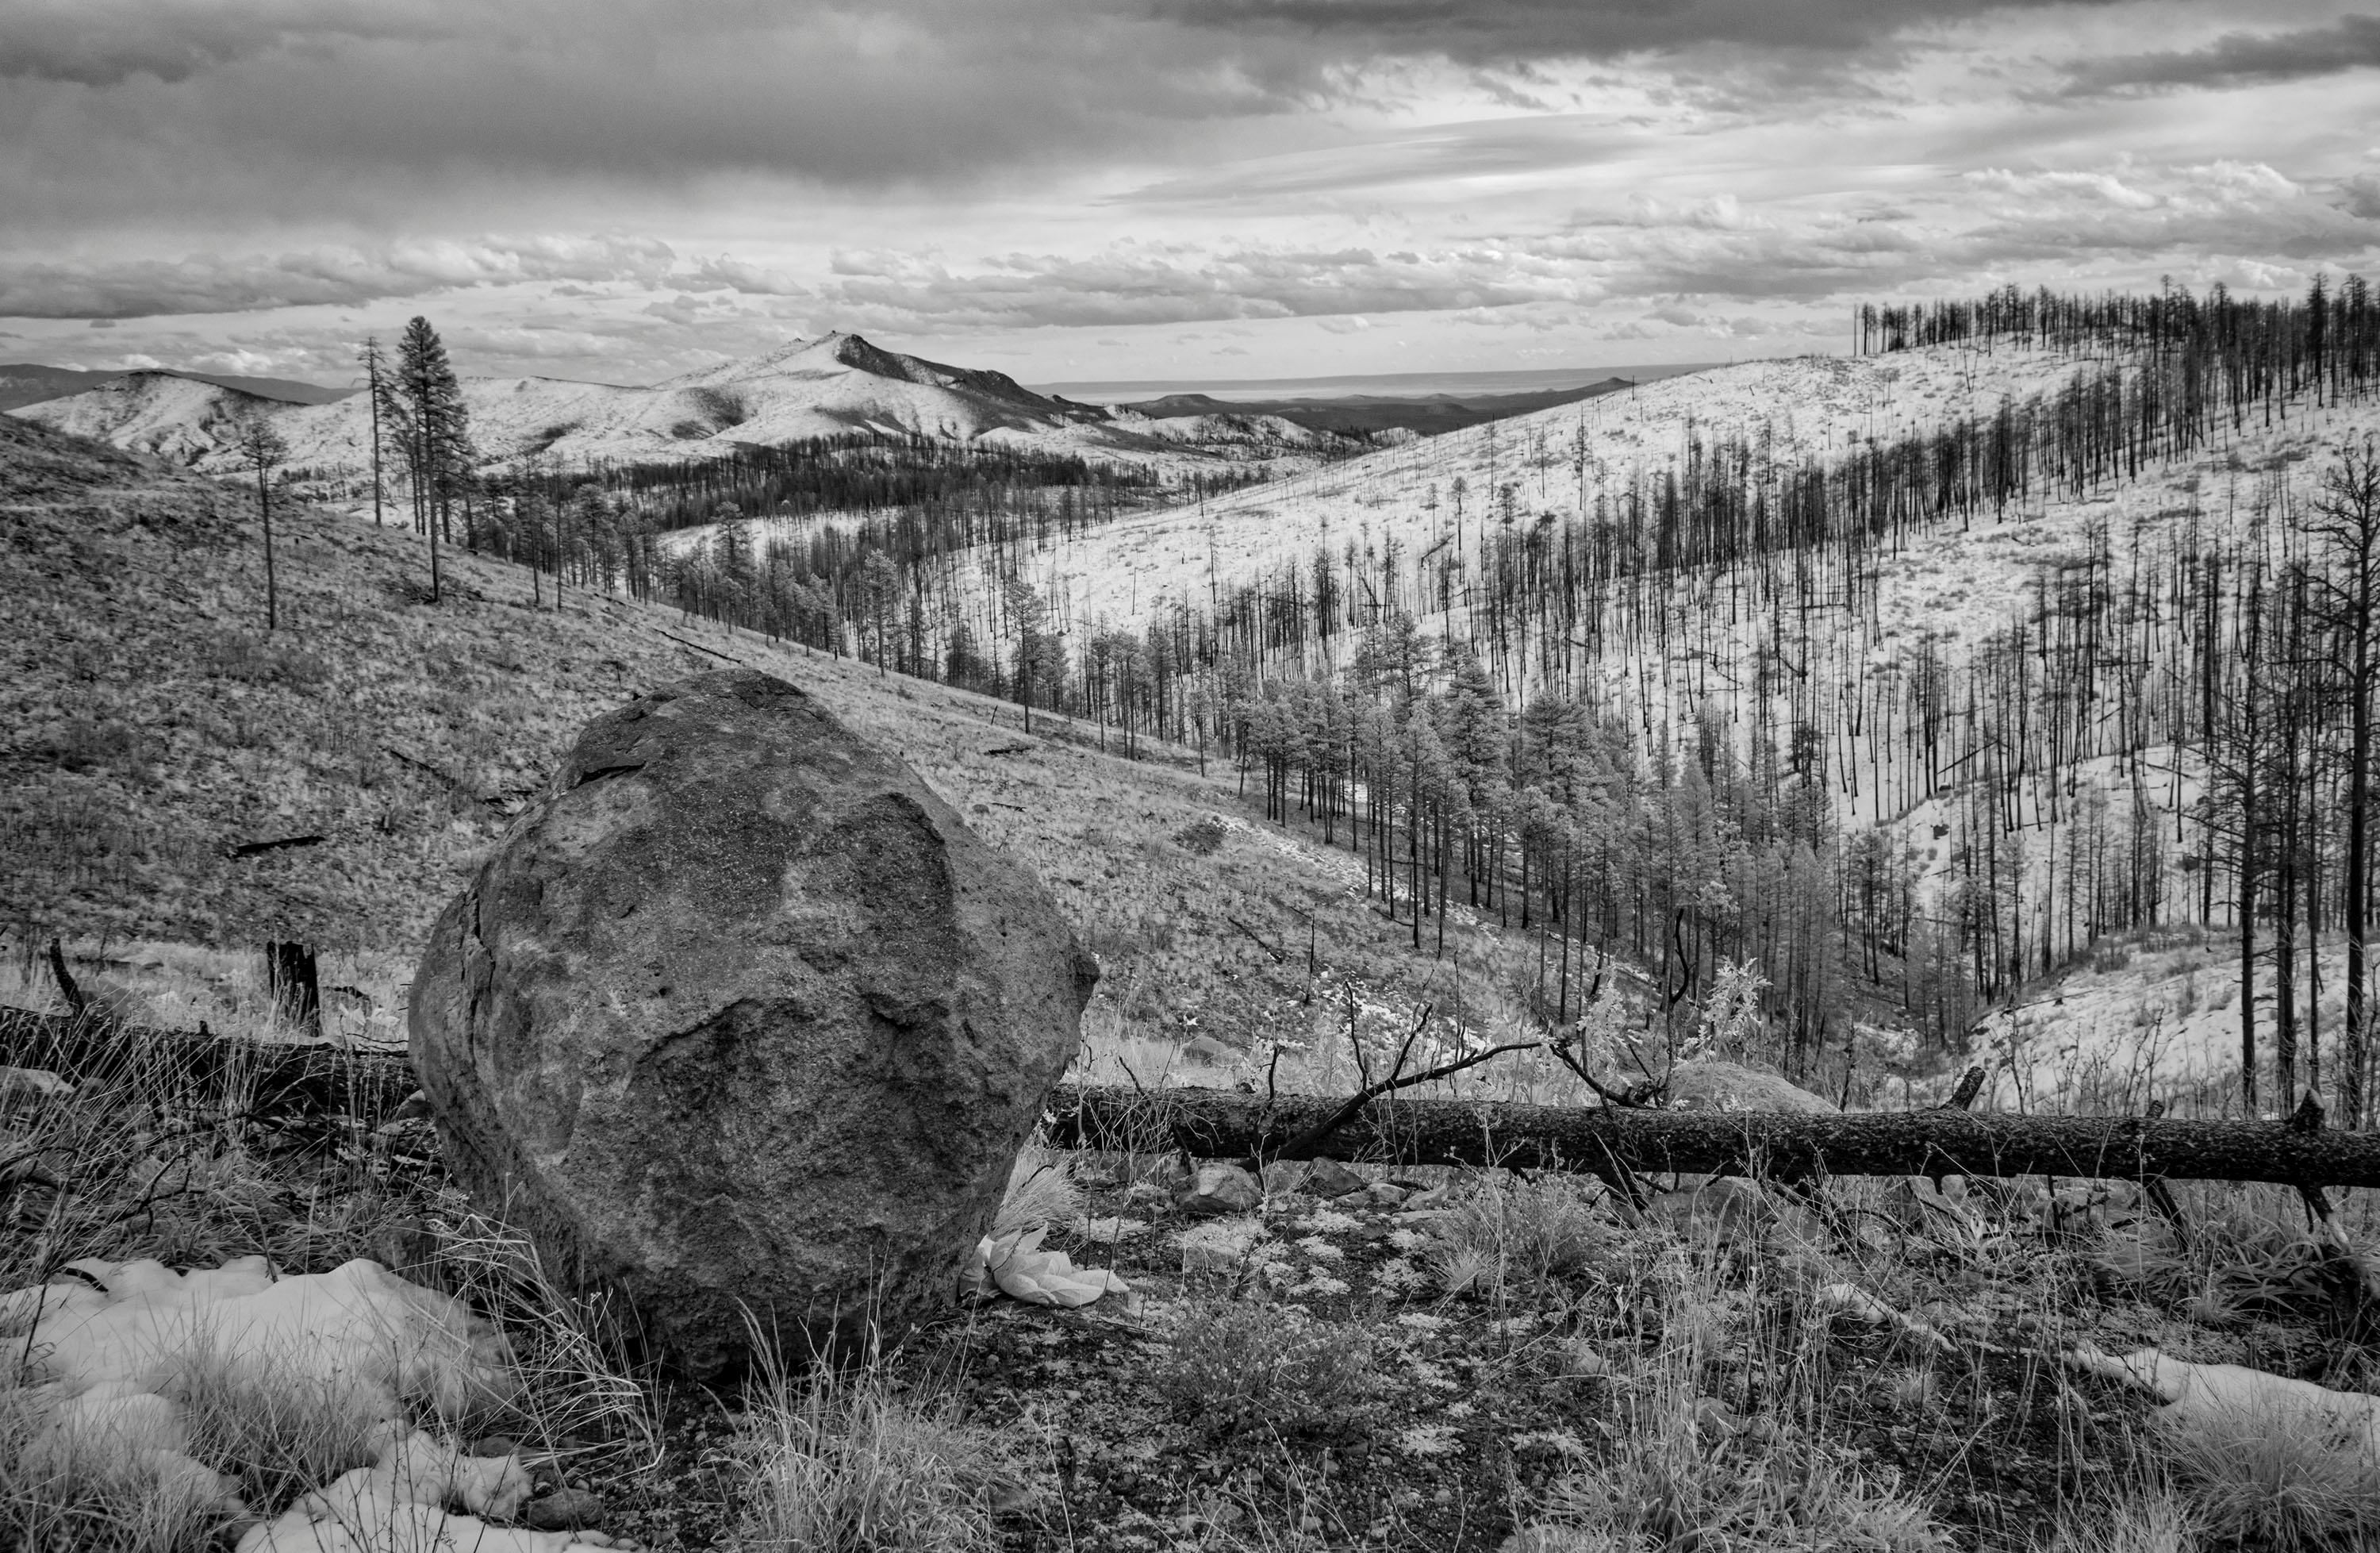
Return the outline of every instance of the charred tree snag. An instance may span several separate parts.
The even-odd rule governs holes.
[[[1171,1089],[1141,1094],[1113,1088],[1065,1086],[1052,1095],[1051,1146],[1140,1147],[1149,1136],[1170,1137],[1196,1156],[1224,1158],[1330,1156],[1410,1165],[1495,1166],[1605,1174],[1617,1166],[1638,1173],[1760,1174],[1778,1180],[1858,1174],[2202,1179],[2337,1186],[2380,1186],[2380,1135],[2294,1130],[2286,1122],[2218,1122],[2139,1118],[1980,1116],[1956,1110],[1801,1115],[1572,1108],[1466,1101],[1381,1100],[1340,1124],[1325,1142],[1294,1152],[1287,1145],[1346,1105],[1342,1097],[1292,1096],[1272,1100],[1235,1092]]]
[[[319,972],[316,953],[311,944],[288,941],[268,942],[265,950],[268,987],[274,1005],[285,1020],[309,1036],[319,1038],[322,1034]]]

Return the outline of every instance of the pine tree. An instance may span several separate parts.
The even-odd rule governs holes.
[[[401,402],[405,412],[404,433],[418,528],[426,532],[431,547],[431,603],[441,599],[440,544],[452,539],[447,531],[453,498],[468,478],[470,456],[467,414],[456,378],[440,337],[425,317],[417,316],[408,323],[398,342],[393,397]]]

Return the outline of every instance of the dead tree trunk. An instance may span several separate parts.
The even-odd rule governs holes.
[[[277,1010],[288,1023],[309,1036],[319,1038],[322,1033],[318,964],[313,945],[298,942],[276,941],[268,943],[265,949],[268,990]]]
[[[2304,1133],[2279,1122],[2216,1122],[2140,1118],[1979,1116],[1957,1110],[1808,1115],[1574,1107],[1384,1097],[1298,1154],[1413,1165],[1498,1166],[1612,1175],[1620,1171],[1762,1175],[1785,1180],[1865,1174],[2200,1179],[2338,1186],[2380,1185],[2380,1137],[2333,1131]],[[1067,1086],[1053,1095],[1051,1145],[1182,1151],[1207,1158],[1285,1157],[1291,1143],[1344,1103],[1338,1097],[1264,1097],[1233,1092],[1174,1089],[1145,1093],[1106,1087]]]

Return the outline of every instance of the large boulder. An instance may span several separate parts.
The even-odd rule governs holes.
[[[753,671],[725,671],[689,678],[597,720],[582,734],[552,783],[437,921],[410,996],[410,1051],[454,1168],[480,1202],[523,1229],[569,1280],[625,1296],[658,1352],[693,1375],[715,1375],[745,1358],[747,1308],[791,1352],[844,1342],[876,1322],[895,1330],[953,1298],[963,1264],[990,1224],[1017,1151],[1072,1053],[1097,969],[1037,880],[972,833],[905,763],[856,738],[800,689]]]

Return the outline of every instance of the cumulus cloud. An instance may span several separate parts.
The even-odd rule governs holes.
[[[2085,95],[2115,92],[2220,87],[2280,82],[2380,66],[2380,16],[2347,15],[2330,26],[2267,33],[2230,32],[2202,48],[2184,51],[2157,51],[2087,60],[2069,67],[2067,91],[2070,94]]]
[[[400,242],[371,250],[344,246],[274,254],[201,254],[176,260],[0,261],[0,315],[29,318],[122,318],[173,314],[241,312],[292,306],[358,304],[461,287],[533,281],[658,281],[675,258],[667,245],[650,238],[546,236],[525,238]]]

